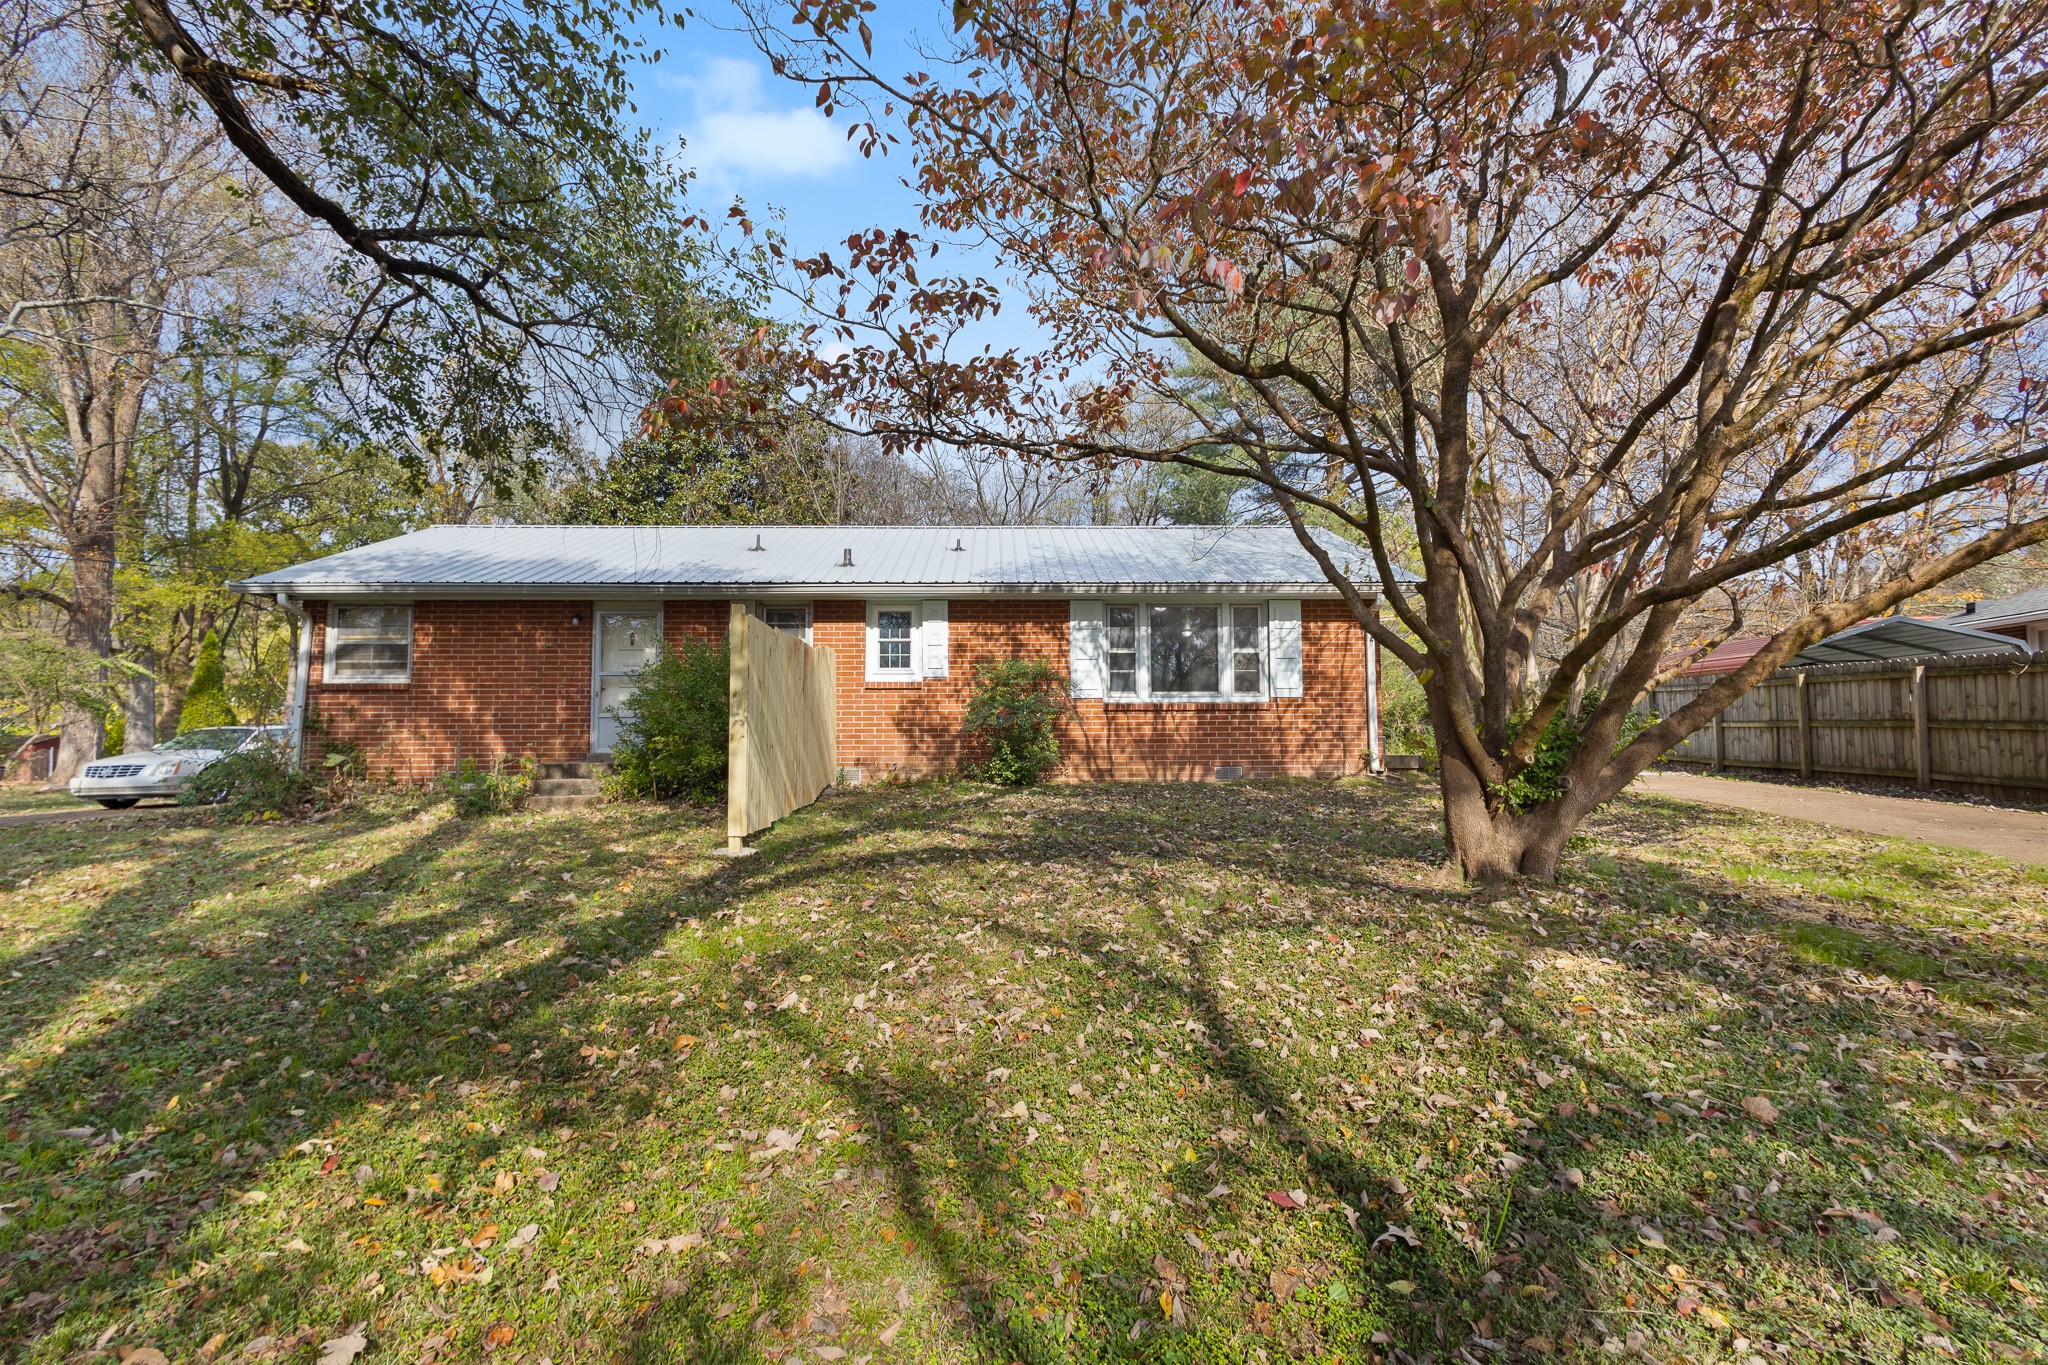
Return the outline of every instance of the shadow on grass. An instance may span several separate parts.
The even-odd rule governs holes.
[[[1565,1002],[1533,996],[1525,958],[1572,940],[1641,977],[1713,989],[1724,1028],[1870,1041],[1929,1010],[1924,993],[1809,1000],[1813,977],[1794,957],[1729,959],[1711,949],[1715,935],[1806,933],[1799,913],[1738,900],[1728,882],[1684,876],[1631,850],[1742,823],[1740,816],[1640,802],[1602,824],[1574,860],[1583,895],[1573,912],[1472,900],[1426,875],[1442,851],[1429,808],[1414,796],[1302,783],[1173,791],[1154,811],[1143,788],[1072,788],[1023,800],[971,787],[841,798],[776,830],[757,859],[722,865],[691,851],[656,876],[645,848],[613,852],[610,834],[653,840],[630,814],[563,822],[422,823],[367,866],[297,895],[229,949],[196,945],[206,928],[171,890],[217,871],[212,827],[110,834],[100,847],[146,864],[60,939],[12,956],[0,1036],[13,1048],[69,1013],[66,1051],[33,1067],[5,1101],[11,1132],[0,1187],[103,1184],[99,1195],[55,1196],[0,1277],[0,1340],[29,1351],[65,1317],[139,1302],[154,1278],[225,1235],[235,1196],[298,1138],[341,1130],[363,1106],[416,1100],[436,1083],[522,1086],[535,1118],[595,1144],[621,1124],[659,1122],[659,1090],[605,1076],[578,1045],[594,1018],[625,1017],[624,1031],[731,1031],[730,1015],[702,1004],[624,1005],[598,986],[642,965],[688,916],[710,922],[834,877],[906,896],[927,922],[902,951],[939,952],[964,917],[1026,954],[1073,949],[1099,969],[1067,984],[1059,1004],[1075,1022],[1168,1019],[1191,1023],[1174,1142],[1199,1152],[1160,1164],[1159,1190],[1193,1233],[1252,1229],[1273,1170],[1299,1164],[1325,1215],[1360,1219],[1332,1276],[1359,1285],[1357,1306],[1272,1344],[1289,1352],[1385,1346],[1449,1356],[1508,1340],[1625,1337],[1629,1295],[1670,1284],[1641,1227],[1721,1269],[1823,1264],[1843,1282],[1900,1301],[1895,1275],[1819,1213],[1823,1187],[1848,1191],[1886,1119],[1860,1108],[1792,1113],[1762,1139],[1738,1116],[1659,1122],[1652,1077]],[[849,1049],[815,1018],[791,1010],[756,1017],[793,1058],[805,1054],[872,1134],[896,1219],[933,1269],[956,1324],[989,1360],[1051,1361],[1151,1347],[1265,1303],[1258,1286],[1226,1288],[1210,1254],[1167,1226],[1093,1248],[1044,1296],[1043,1232],[1081,1215],[1048,1195],[1054,1185],[1096,1195],[1092,1156],[1136,1148],[1107,1102],[1073,1112],[1068,1144],[1019,1163],[1019,1127],[992,1112],[985,1075],[1005,1055],[986,1037],[864,1067],[833,1063]],[[1217,940],[1286,936],[1305,942],[1413,941],[1411,972],[1444,955],[1435,926],[1456,920],[1498,954],[1480,989],[1402,995],[1436,1041],[1494,1038],[1529,1061],[1570,1069],[1600,1105],[1507,1120],[1464,1103],[1381,1102],[1353,1141],[1327,1115],[1336,1093],[1277,1063],[1222,995]],[[624,1360],[756,1360],[807,1293],[788,1266],[765,1259],[671,1278],[649,1269],[616,1351]],[[1751,1201],[1753,1227],[1715,1219],[1703,1188],[1571,1186],[1566,1173],[1614,1152],[1682,1168],[1695,1141],[1726,1142],[1759,1190],[1785,1149],[1800,1157],[1804,1184],[1780,1205]],[[988,869],[1078,865],[1125,876],[1165,957],[1142,958],[1098,927],[1039,924]],[[340,1320],[375,1316],[375,1298],[323,1282],[337,1262],[322,1252],[193,1294],[182,1314],[196,1323],[282,1299],[328,1296]],[[808,975],[814,994],[863,989],[875,976],[858,952],[803,942],[743,955],[707,941],[708,966],[751,987]],[[579,918],[549,898],[510,903],[501,893],[536,852],[634,882],[612,918]],[[138,1130],[153,1122],[165,1181],[117,1194],[111,1157],[92,1173],[57,1127]],[[1918,1245],[1981,1245],[1983,1228],[1935,1201],[1855,1187],[1854,1199]],[[194,938],[150,988],[147,1007],[80,1019],[75,1008],[123,972],[122,944]],[[243,880],[289,878],[297,854],[379,834],[360,813],[244,866]],[[1634,965],[1605,920],[1645,912],[1697,924],[1708,938],[1664,937]],[[1461,1188],[1418,1173],[1412,1157],[1462,1134],[1487,1154]],[[1723,1107],[1785,1078],[1731,1054],[1712,1092]],[[509,981],[468,968],[518,940],[563,937]],[[1846,1087],[1867,1081],[1848,1050],[1816,1050],[1806,1079]],[[397,886],[436,887],[442,901],[396,914],[382,905]],[[1221,905],[1194,882],[1220,876],[1269,889]],[[463,1169],[516,1146],[510,1132],[465,1141]],[[165,1155],[197,1127],[209,1152],[257,1143],[229,1165],[203,1153]],[[1782,1334],[1852,1329],[1785,1320],[1766,1304],[1754,1316]],[[2031,1237],[2000,1252],[2038,1276],[2043,1248]],[[476,942],[436,958],[420,945],[474,929]],[[1195,1323],[1174,1326],[1160,1294],[1192,1300]],[[457,1221],[453,1199],[414,1207],[410,1217]],[[1602,886],[1629,882],[1635,907],[1601,905]],[[465,898],[455,872],[484,879],[487,910]],[[8,831],[27,850],[78,832]],[[1351,1050],[1346,1066],[1392,1068],[1395,1058]],[[1210,1142],[1257,1117],[1255,1142]],[[186,1100],[182,1118],[165,1121],[165,1091]],[[1333,812],[1299,829],[1301,801]],[[1396,1222],[1420,1244],[1376,1238]],[[1953,1101],[1948,1089],[1922,1088],[1929,1107]],[[309,1004],[316,973],[333,998]],[[1406,973],[1380,964],[1375,989]],[[938,882],[951,903],[917,897]]]

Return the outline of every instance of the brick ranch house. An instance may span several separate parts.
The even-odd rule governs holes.
[[[1355,617],[1287,527],[667,527],[443,525],[231,584],[304,613],[293,687],[295,734],[360,747],[374,772],[401,781],[425,781],[467,759],[579,760],[608,754],[635,670],[654,658],[657,641],[722,639],[735,600],[771,625],[836,651],[838,746],[844,781],[940,774],[966,758],[960,724],[980,662],[1018,655],[1050,658],[1071,676],[1077,711],[1063,738],[1062,777],[1078,780],[1204,780],[1245,776],[1337,776],[1379,767],[1379,656]],[[1323,544],[1339,565],[1357,562],[1359,550],[1331,536]]]

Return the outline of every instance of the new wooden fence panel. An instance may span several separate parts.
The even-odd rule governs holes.
[[[1999,795],[2048,799],[2048,655],[2017,653],[1819,666],[1775,675],[1727,708],[1717,722],[1699,730],[1669,753],[1673,759],[1728,767],[1884,778]],[[1675,679],[1657,688],[1650,705],[1667,715],[1703,692],[1713,679]],[[1805,760],[1802,764],[1801,707],[1805,710]]]
[[[812,801],[835,780],[837,771],[835,655],[831,649],[812,646],[751,616],[743,605],[733,605],[730,628],[728,838],[730,847]]]

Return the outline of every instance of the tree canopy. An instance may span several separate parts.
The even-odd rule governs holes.
[[[1349,566],[1301,538],[1377,640],[1423,679],[1440,750],[1449,842],[1469,876],[1549,875],[1571,829],[1647,764],[1813,640],[2048,534],[2037,416],[2048,224],[2048,7],[2035,0],[1849,0],[1369,5],[1348,0],[962,0],[928,69],[897,75],[874,62],[858,2],[754,7],[756,38],[783,72],[862,121],[870,147],[908,141],[926,234],[984,239],[1018,281],[1045,344],[998,351],[956,344],[1002,297],[986,280],[921,274],[931,250],[906,224],[861,234],[772,278],[816,318],[773,357],[854,424],[897,446],[944,443],[1059,461],[1164,461],[1250,480],[1300,532],[1318,517],[1361,544]],[[1631,738],[1628,715],[1672,660],[1784,599],[1798,564],[1826,570],[1748,664]],[[1537,801],[1522,778],[1539,760],[1550,775]],[[758,347],[737,359],[737,375],[769,368]],[[1396,561],[1411,546],[1418,578],[1405,583]]]

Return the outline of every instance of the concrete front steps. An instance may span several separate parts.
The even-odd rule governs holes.
[[[609,764],[597,761],[542,763],[524,806],[529,811],[558,811],[578,809],[597,804],[603,800],[602,777],[609,769]]]

